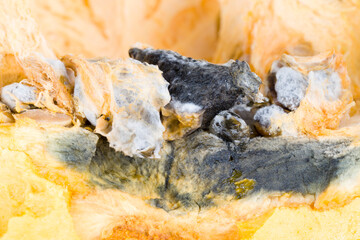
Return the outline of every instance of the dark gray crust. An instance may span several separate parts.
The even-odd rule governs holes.
[[[238,147],[211,134],[200,130],[184,138],[165,145],[166,151],[159,160],[149,159],[134,159],[115,152],[104,139],[100,139],[95,155],[92,159],[89,169],[92,174],[95,183],[100,184],[104,187],[117,188],[132,194],[147,198],[154,205],[169,210],[180,208],[186,210],[215,206],[218,200],[234,200],[245,197],[258,192],[287,192],[317,195],[326,189],[329,184],[349,169],[359,167],[360,163],[360,148],[350,147],[351,139],[331,139],[321,140],[305,138],[289,138],[282,137],[266,138],[260,137],[252,139]],[[238,196],[235,183],[242,180],[251,180],[255,184],[244,195]],[[239,174],[234,180],[234,172]]]
[[[63,131],[60,135],[58,132],[51,132],[46,135],[46,150],[50,155],[59,160],[65,163],[70,167],[75,169],[79,171],[87,171],[92,159],[97,151],[96,144],[98,140],[98,136],[84,129],[77,130],[74,128],[67,131]]]
[[[216,114],[223,110],[227,110],[233,106],[238,96],[242,94],[254,99],[258,91],[261,81],[259,77],[251,71],[248,64],[243,61],[235,61],[222,65],[212,64],[208,62],[184,57],[177,53],[172,51],[160,50],[156,50],[149,48],[144,49],[134,48],[130,48],[129,53],[130,57],[140,61],[155,65],[163,72],[163,76],[170,84],[169,91],[173,101],[178,101],[184,103],[192,103],[202,107],[205,111],[203,117],[203,122],[202,127],[207,127],[210,122]]]

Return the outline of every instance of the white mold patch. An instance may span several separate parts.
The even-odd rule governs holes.
[[[305,97],[307,86],[308,88],[308,83],[304,76],[299,72],[289,67],[281,67],[276,73],[276,77],[275,90],[277,94],[277,99],[282,105],[290,110],[295,110],[299,106],[301,101]]]
[[[21,111],[19,110],[24,109],[28,108],[27,104],[35,104],[35,103],[37,99],[36,88],[25,85],[21,83],[13,83],[2,88],[1,93],[1,101],[5,103],[11,110],[16,111]],[[20,106],[20,109],[16,108]]]

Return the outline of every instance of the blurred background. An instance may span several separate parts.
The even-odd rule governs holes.
[[[360,1],[356,0],[205,0],[41,0],[29,0],[29,6],[32,14],[51,48],[60,56],[66,53],[82,54],[88,57],[97,57],[104,56],[112,58],[124,58],[128,57],[127,51],[132,45],[138,42],[157,48],[171,49],[184,55],[199,59],[204,59],[217,63],[222,63],[232,59],[240,59],[248,61],[251,67],[263,79],[271,67],[272,62],[284,53],[296,55],[311,55],[325,51],[335,51],[344,55],[353,86],[353,91],[355,98],[360,97],[359,85],[360,77]]]

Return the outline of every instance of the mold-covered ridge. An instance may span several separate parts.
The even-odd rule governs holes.
[[[105,187],[116,188],[145,198],[154,205],[168,210],[181,209],[186,210],[216,206],[219,202],[244,198],[260,192],[266,195],[288,193],[318,196],[333,182],[341,178],[348,178],[347,173],[355,169],[360,169],[360,148],[350,147],[351,141],[347,139],[330,139],[318,140],[306,138],[278,137],[270,138],[256,137],[238,147],[231,143],[225,141],[212,134],[199,130],[189,136],[166,145],[159,160],[131,158],[113,150],[104,139],[100,139],[97,146],[96,152],[89,166],[93,181]]]
[[[132,59],[126,61],[101,59],[88,60],[80,57],[67,55],[55,64],[65,71],[51,71],[54,81],[38,76],[40,82],[55,86],[63,78],[68,80],[62,89],[70,99],[73,107],[70,114],[54,111],[70,117],[70,122],[63,120],[64,126],[76,124],[70,133],[63,136],[54,136],[47,141],[47,150],[58,159],[82,171],[89,172],[93,183],[106,188],[115,188],[147,199],[149,203],[167,210],[182,209],[186,210],[221,205],[228,201],[246,198],[256,193],[297,193],[317,196],[339,179],[352,177],[359,173],[359,148],[351,146],[350,138],[308,138],[306,134],[319,132],[314,124],[323,119],[328,121],[319,129],[323,132],[337,128],[340,121],[352,104],[352,99],[348,92],[348,78],[340,57],[332,54],[309,58],[296,58],[285,55],[272,71],[274,79],[273,96],[270,103],[259,93],[260,80],[249,68],[245,62],[233,61],[223,65],[218,65],[183,57],[171,51],[144,49],[130,49],[130,55],[140,61]],[[41,105],[37,105],[39,86],[22,82],[24,76],[18,74],[19,80],[5,85],[7,92],[2,93],[2,100],[9,105],[6,113],[18,120],[18,114],[40,112],[62,109],[56,100],[46,101]],[[53,62],[38,56],[32,63],[56,69]],[[14,103],[12,96],[22,96],[23,91],[34,97]],[[282,86],[293,76],[299,76],[289,89]],[[324,95],[313,105],[317,92],[312,90],[320,90]],[[337,107],[331,112],[323,112],[330,104]],[[297,139],[288,133],[290,124]],[[301,94],[292,90],[303,85]],[[50,125],[59,127],[60,118]],[[21,113],[10,114],[18,108]],[[259,134],[273,138],[255,137]],[[96,133],[101,135],[98,142]],[[153,66],[139,61],[158,65]],[[80,128],[83,134],[76,133]]]

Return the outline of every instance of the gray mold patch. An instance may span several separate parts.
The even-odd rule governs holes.
[[[88,170],[91,161],[95,154],[96,148],[96,144],[98,140],[97,135],[90,132],[86,130],[78,128],[76,130],[75,128],[59,133],[52,133],[46,136],[46,148],[47,152],[55,158],[63,162],[69,166],[78,170],[83,171]]]
[[[112,148],[104,137],[101,137],[98,142],[95,154],[89,166],[89,170],[92,175],[92,180],[93,182],[106,188],[116,188],[134,195],[155,198],[160,197],[164,189],[166,168],[165,163],[167,163],[166,158],[162,157],[159,159],[154,159],[133,157],[125,156],[122,152],[117,152]]]
[[[307,86],[308,88],[308,83],[304,76],[299,72],[289,67],[281,67],[276,73],[276,77],[275,90],[277,95],[277,99],[280,104],[286,108],[290,110],[296,110],[300,104],[301,100],[305,97]]]
[[[269,138],[254,138],[240,148],[234,147],[232,149],[225,147],[220,139],[203,132],[198,132],[191,135],[185,140],[175,143],[175,155],[169,180],[170,186],[168,190],[173,194],[167,196],[173,202],[177,199],[185,208],[197,206],[204,207],[216,205],[217,199],[235,199],[242,198],[257,192],[290,192],[315,195],[319,194],[327,188],[331,181],[336,178],[340,162],[343,166],[345,161],[352,162],[348,167],[352,168],[359,164],[360,154],[356,158],[356,154],[349,156],[347,154],[351,141],[347,139],[327,140],[313,140],[306,138],[287,138],[283,137]],[[356,149],[359,154],[360,149]]]
[[[189,206],[198,207],[196,206],[205,207],[213,205],[216,199],[222,198],[224,199],[235,193],[235,186],[228,184],[223,184],[230,175],[233,169],[233,163],[230,161],[231,157],[231,153],[228,149],[224,141],[214,135],[202,131],[198,131],[182,141],[174,142],[175,147],[174,160],[169,178],[170,188],[167,190],[173,194],[168,196],[173,203],[177,200],[182,204],[185,204],[185,207]]]
[[[267,128],[271,127],[272,119],[277,117],[279,115],[285,114],[285,111],[280,107],[276,105],[272,105],[270,106],[264,107],[258,110],[254,116],[254,120],[256,121],[262,126],[266,128]]]
[[[343,139],[321,141],[304,138],[288,138],[279,137],[271,139],[265,138],[258,138],[252,140],[245,151],[237,155],[238,170],[242,172],[242,178],[254,179],[257,183],[253,191],[264,190],[269,191],[292,192],[298,192],[304,194],[316,194],[322,192],[336,176],[336,172],[341,162],[350,160],[338,154],[340,152],[347,152],[350,142],[349,140]]]
[[[347,151],[344,151],[340,149],[335,149],[330,152],[332,153],[336,152],[336,156],[342,159],[339,163],[338,168],[332,180],[332,183],[345,188],[345,189],[349,189],[352,185],[357,183],[360,176],[360,151],[359,147],[352,146],[347,149]]]
[[[319,89],[322,89],[326,100],[329,101],[336,101],[340,98],[342,91],[342,81],[338,73],[333,71],[332,69],[324,69],[326,70],[311,71],[308,76],[311,83],[313,90],[311,91],[319,91]]]
[[[281,125],[282,124],[277,121],[278,120],[286,114],[284,110],[280,107],[276,105],[270,105],[272,106],[267,106],[262,108],[258,110],[254,116],[255,124],[255,125],[257,129],[262,135],[267,136],[277,136],[281,134]]]
[[[160,159],[136,158],[125,156],[111,148],[105,138],[100,138],[96,148],[96,153],[87,155],[86,159],[93,154],[89,169],[94,183],[106,188],[115,188],[148,199],[148,203],[168,211],[177,210],[195,210],[217,205],[217,203],[247,197],[254,193],[272,193],[287,192],[317,195],[326,189],[331,182],[346,178],[345,174],[352,169],[359,169],[360,161],[360,148],[350,147],[351,139],[317,139],[282,137],[267,138],[259,137],[252,139],[240,146],[236,146],[223,140],[212,134],[202,131],[197,131],[184,138],[165,145]],[[83,154],[85,147],[81,149],[74,149],[67,138],[65,145],[69,152],[54,152],[59,155],[68,163],[89,162],[84,158],[68,156]],[[62,144],[63,138],[52,142],[53,146]]]

